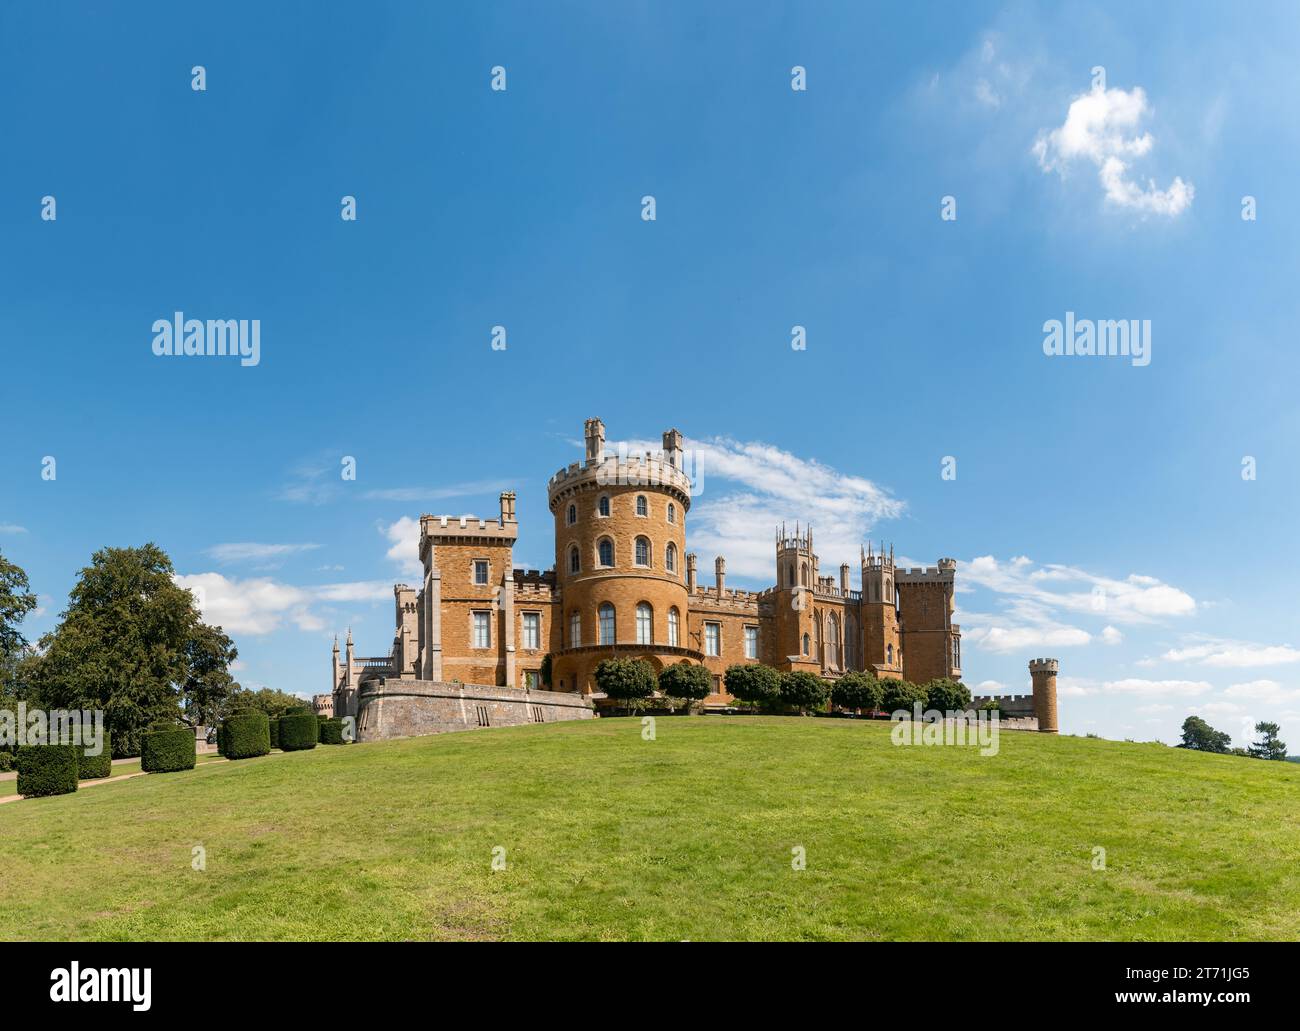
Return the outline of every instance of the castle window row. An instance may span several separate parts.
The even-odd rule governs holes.
[[[635,515],[642,518],[650,518],[650,503],[648,497],[642,493],[635,497]],[[596,512],[599,517],[606,518],[612,514],[612,499],[608,494],[603,494],[597,499]],[[570,503],[566,510],[566,525],[571,526],[577,523],[578,517],[577,503]],[[669,502],[666,508],[666,521],[674,525],[677,521],[677,512],[675,503]]]
[[[612,603],[604,602],[597,607],[597,645],[612,645],[617,643],[617,609]],[[639,645],[652,646],[657,643],[654,637],[654,610],[648,602],[639,602],[635,608],[635,642]],[[704,651],[707,656],[716,657],[722,654],[722,625],[716,622],[705,622],[704,627]],[[681,647],[681,613],[674,605],[667,612],[667,647]],[[566,647],[573,648],[583,646],[581,611],[575,610],[569,614]],[[743,630],[743,654],[746,659],[757,660],[759,627],[755,625],[744,625]]]
[[[607,569],[616,567],[616,551],[614,541],[608,537],[603,537],[597,542],[595,556],[597,568]],[[634,541],[634,565],[640,568],[653,568],[653,545],[649,538],[639,535]],[[678,567],[678,550],[675,542],[669,542],[665,548],[664,559],[664,567],[667,572],[676,574]],[[571,544],[568,550],[568,570],[570,574],[579,574],[582,570],[581,552],[577,544]]]

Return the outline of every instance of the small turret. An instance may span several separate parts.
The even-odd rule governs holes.
[[[587,461],[599,460],[604,457],[605,443],[605,426],[600,418],[590,418],[585,421],[585,443],[586,447],[585,454]]]
[[[1037,658],[1029,662],[1029,669],[1031,676],[1035,713],[1037,717],[1039,733],[1058,733],[1056,680],[1059,669],[1059,660],[1052,658]]]

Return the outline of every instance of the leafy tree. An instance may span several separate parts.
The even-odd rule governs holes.
[[[155,721],[175,722],[181,717],[180,702],[189,685],[200,709],[221,692],[226,667],[236,651],[222,632],[203,625],[191,593],[174,583],[172,563],[164,551],[152,543],[136,548],[105,548],[95,553],[74,587],[59,625],[41,639],[41,654],[33,665],[33,681],[43,703],[50,707],[103,709],[115,756],[139,755],[142,733]]]
[[[947,678],[936,678],[925,685],[926,708],[943,712],[952,711],[964,711],[969,708],[971,701],[971,692],[963,683]]]
[[[924,707],[927,697],[927,692],[924,688],[904,680],[884,679],[881,683],[883,692],[882,709],[889,714],[899,710],[913,711],[914,703],[919,700]]]
[[[865,673],[854,671],[845,674],[833,683],[831,695],[832,704],[842,709],[857,710],[874,710],[879,708],[883,697],[883,691],[879,682],[875,677]]]
[[[28,577],[22,568],[6,559],[0,553],[0,658],[11,659],[21,655],[28,643],[17,627],[37,605],[36,595],[30,591]]]
[[[553,658],[552,654],[548,653],[543,658],[539,668],[539,680],[543,688],[550,689],[552,685],[553,662]]]
[[[242,710],[256,710],[264,713],[271,718],[279,717],[292,709],[304,708],[303,699],[276,689],[264,688],[253,690],[244,688],[234,683],[230,692],[222,699],[215,714],[215,719],[224,719],[235,712]]]
[[[1259,739],[1250,746],[1249,753],[1252,757],[1269,760],[1285,760],[1287,755],[1286,744],[1278,739],[1279,725],[1275,723],[1261,721],[1255,725],[1255,731],[1260,735]]]
[[[665,667],[658,675],[658,686],[661,693],[670,698],[685,699],[688,710],[691,702],[700,701],[713,692],[712,677],[706,667],[682,662]]]
[[[770,708],[776,704],[780,698],[780,673],[772,667],[757,663],[733,664],[724,673],[724,682],[727,692],[740,701],[763,708]]]
[[[224,700],[239,687],[228,672],[238,653],[231,639],[219,628],[200,623],[186,643],[187,674],[181,690],[184,711],[183,720],[191,726],[211,726],[217,722]]]
[[[657,685],[654,669],[647,661],[637,659],[610,658],[599,663],[594,672],[594,677],[599,688],[607,697],[629,703],[629,708],[636,710],[645,700],[653,695]]]
[[[803,714],[811,710],[824,710],[829,696],[829,686],[821,678],[807,671],[791,671],[780,675],[780,697],[782,702]]]
[[[1216,730],[1200,717],[1192,715],[1186,718],[1182,726],[1182,740],[1179,747],[1221,754],[1229,752],[1230,735]]]

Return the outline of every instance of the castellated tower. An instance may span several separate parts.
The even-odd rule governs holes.
[[[892,545],[887,553],[882,544],[878,554],[869,542],[866,550],[860,553],[862,586],[861,601],[861,618],[867,669],[884,678],[901,679],[904,674],[903,642],[897,605],[896,574]]]
[[[960,627],[952,622],[956,560],[942,557],[936,567],[900,569],[895,572],[894,580],[898,593],[904,659],[903,676],[907,680],[920,685],[937,678],[960,679]]]
[[[1029,662],[1029,670],[1031,674],[1034,708],[1038,723],[1038,731],[1044,733],[1058,733],[1056,680],[1059,669],[1059,660],[1052,658],[1037,658]]]
[[[685,521],[691,502],[691,483],[682,469],[683,437],[675,428],[663,433],[661,452],[625,456],[605,453],[605,426],[599,418],[585,422],[585,459],[558,471],[548,483],[548,499],[555,526],[556,581],[562,599],[554,614],[560,625],[559,647],[553,654],[552,680],[557,691],[595,691],[593,672],[598,662],[614,656],[646,659],[657,670],[670,663],[700,657],[687,639],[688,607]]]
[[[790,537],[783,525],[776,534],[776,565],[777,581],[773,606],[774,634],[777,642],[775,660],[779,667],[820,673],[821,659],[813,600],[818,578],[818,557],[813,549],[813,538],[810,526],[803,533],[797,524],[795,534]]]

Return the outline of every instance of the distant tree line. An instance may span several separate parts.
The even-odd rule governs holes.
[[[1270,760],[1285,760],[1287,756],[1286,744],[1279,739],[1280,726],[1276,723],[1264,721],[1256,723],[1254,729],[1259,738],[1247,747],[1231,747],[1231,738],[1226,732],[1218,731],[1199,716],[1189,715],[1182,725],[1182,739],[1177,747],[1220,754],[1228,754]]]

